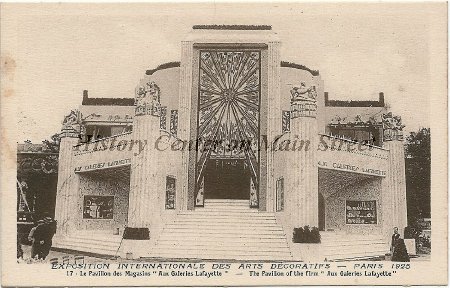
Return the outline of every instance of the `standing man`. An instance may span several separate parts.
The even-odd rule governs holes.
[[[38,220],[35,227],[33,227],[30,231],[28,236],[28,240],[32,243],[31,248],[31,258],[34,259],[37,257],[39,260],[41,257],[41,253],[42,249],[43,241],[39,239],[39,230],[41,230],[40,226],[44,225],[44,221],[42,220]]]
[[[44,260],[48,255],[52,245],[52,239],[53,237],[56,232],[56,226],[57,224],[55,220],[46,212],[43,219],[44,224],[42,227],[40,236],[43,242],[42,247],[40,258]]]
[[[395,248],[397,240],[400,239],[400,234],[398,232],[398,227],[394,227],[394,232],[392,236],[391,243],[391,245],[390,249],[391,255],[393,255]]]

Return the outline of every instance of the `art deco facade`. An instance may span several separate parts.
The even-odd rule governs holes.
[[[283,61],[280,51],[281,41],[269,26],[194,26],[193,30],[182,43],[181,61],[168,63],[148,71],[137,87],[135,98],[90,98],[86,90],[81,107],[65,118],[61,134],[56,218],[59,224],[55,246],[78,250],[132,257],[156,257],[218,259],[325,260],[378,256],[388,252],[391,230],[396,226],[402,230],[406,225],[406,205],[404,159],[401,119],[386,110],[382,92],[378,101],[331,101],[319,73],[300,65]],[[303,245],[292,241],[293,229],[306,226],[319,228],[322,241],[312,256]]]

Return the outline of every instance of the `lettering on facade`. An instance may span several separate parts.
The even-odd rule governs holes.
[[[357,173],[367,174],[377,176],[381,176],[385,177],[386,175],[386,171],[384,170],[375,169],[363,167],[360,167],[356,165],[347,164],[343,163],[337,163],[335,162],[329,163],[325,161],[318,161],[318,164],[319,168],[331,169],[336,170],[347,171]]]
[[[116,167],[122,166],[126,165],[131,164],[131,158],[127,158],[127,159],[116,160],[98,163],[91,164],[83,166],[79,166],[74,169],[76,173],[89,171],[101,169]]]

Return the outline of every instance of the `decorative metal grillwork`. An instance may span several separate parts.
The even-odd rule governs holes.
[[[254,186],[258,188],[259,176],[259,117],[260,95],[260,51],[200,51],[199,84],[198,137],[208,144],[198,151],[197,158],[197,167],[196,180],[197,194],[201,186],[204,169],[209,158],[231,158],[246,159]]]
[[[162,106],[161,108],[160,123],[160,129],[162,130],[166,130],[167,128],[166,122],[167,114],[167,108],[166,106]]]
[[[289,132],[290,130],[290,111],[282,111],[282,133]]]
[[[176,136],[177,135],[178,123],[178,110],[171,110],[170,127],[170,132],[171,134]]]
[[[165,208],[168,209],[175,209],[176,197],[176,178],[172,176],[167,176],[166,179],[166,195]]]

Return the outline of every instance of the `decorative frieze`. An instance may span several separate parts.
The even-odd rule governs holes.
[[[393,115],[392,112],[388,112],[390,113],[383,114],[382,117],[383,135],[383,139],[384,141],[403,140],[403,128],[406,126],[402,124],[402,120],[400,116]]]
[[[372,115],[373,116],[363,115],[358,114],[354,117],[348,117],[344,116],[336,115],[331,119],[330,125],[334,125],[334,126],[338,125],[347,126],[370,127],[372,127],[382,125],[380,117],[379,117]]]
[[[160,89],[158,85],[154,82],[148,82],[143,86],[139,86],[136,88],[135,99],[135,115],[138,116],[145,115],[160,116],[161,112],[160,95]]]
[[[316,117],[317,109],[317,92],[315,86],[306,87],[306,84],[302,81],[299,86],[295,86],[290,90],[291,94],[291,112],[290,114],[292,119],[300,117]]]

